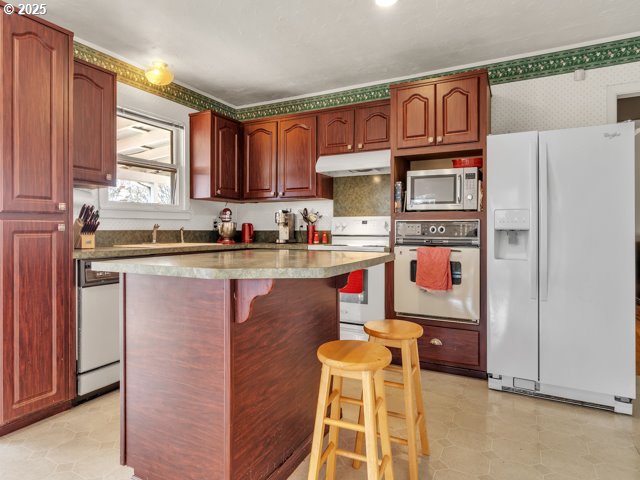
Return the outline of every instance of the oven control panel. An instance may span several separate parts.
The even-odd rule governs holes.
[[[396,223],[396,234],[395,243],[398,245],[469,245],[480,246],[480,220],[432,220],[416,221],[398,220]]]

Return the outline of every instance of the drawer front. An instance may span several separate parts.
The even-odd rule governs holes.
[[[471,367],[476,367],[480,365],[480,336],[478,331],[428,326],[424,328],[424,335],[418,341],[420,361],[436,363],[440,363]]]

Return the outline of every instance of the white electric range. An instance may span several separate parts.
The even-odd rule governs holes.
[[[340,339],[367,340],[367,336],[364,332],[363,326],[367,321],[385,319],[385,264],[364,269],[362,276],[362,289],[356,288],[354,293],[340,293]],[[317,244],[309,245],[309,250],[355,251],[366,252],[384,252],[389,250],[390,216],[374,216],[370,217],[333,217],[331,228],[332,244]],[[350,274],[349,287],[360,286],[358,281],[352,282],[358,274],[354,273]]]

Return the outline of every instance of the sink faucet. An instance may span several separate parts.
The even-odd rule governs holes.
[[[152,234],[152,242],[153,244],[157,243],[157,232],[160,227],[159,224],[155,224],[153,227]]]
[[[184,243],[184,227],[183,225],[180,229],[180,242],[183,243]]]

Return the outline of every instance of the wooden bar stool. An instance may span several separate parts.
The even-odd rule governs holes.
[[[422,456],[430,454],[421,384],[417,339],[423,335],[423,328],[416,323],[399,320],[368,321],[363,328],[369,336],[369,342],[400,349],[402,357],[402,367],[388,365],[385,370],[403,374],[403,383],[388,381],[383,382],[387,386],[404,390],[405,412],[388,412],[389,416],[405,419],[406,423],[407,438],[389,437],[392,442],[407,446],[409,461],[409,480],[419,480],[418,469],[417,430],[419,431]],[[358,432],[356,437],[355,452],[360,454],[362,450],[362,434]],[[355,459],[352,466],[356,469],[360,467],[360,461]],[[363,413],[361,409],[358,422],[362,423]]]
[[[336,479],[336,461],[338,455],[362,462],[367,462],[367,480],[393,480],[391,449],[388,427],[386,403],[384,393],[384,379],[382,370],[391,363],[391,352],[384,346],[366,342],[345,340],[325,343],[317,350],[317,355],[322,364],[322,370],[310,461],[308,480],[317,480],[322,465],[327,461],[326,480]],[[338,448],[339,428],[354,430],[365,437],[366,455]],[[343,378],[362,380],[363,400],[342,396]],[[363,417],[359,424],[341,420],[341,403],[353,404],[361,407]],[[328,445],[323,452],[323,442],[325,426],[329,426]],[[378,460],[377,435],[381,437],[382,460]],[[330,416],[327,416],[327,407],[331,405]],[[379,434],[376,427],[376,418],[379,426]],[[333,380],[333,388],[330,387]]]

